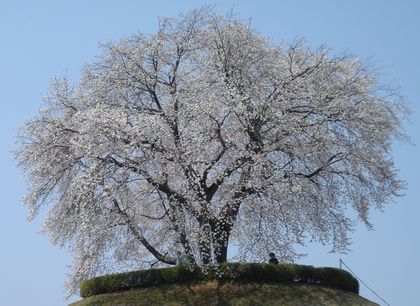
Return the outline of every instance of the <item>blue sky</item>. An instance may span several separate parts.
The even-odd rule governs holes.
[[[128,0],[110,1],[105,0],[41,1],[0,0],[0,191],[1,197],[0,248],[0,302],[11,306],[30,305],[34,306],[63,305],[79,298],[74,297],[69,301],[64,301],[64,280],[72,259],[64,250],[51,245],[48,238],[37,233],[42,229],[42,217],[30,223],[25,220],[26,212],[20,200],[25,191],[25,185],[21,174],[16,168],[11,152],[15,147],[14,140],[16,128],[34,116],[42,105],[42,95],[47,93],[51,78],[67,73],[71,79],[76,80],[84,63],[92,62],[99,53],[98,43],[118,40],[137,32],[150,33],[156,30],[158,17],[172,16],[206,4],[215,5],[216,11],[225,12],[233,8],[240,18],[249,19],[255,29],[276,41],[284,40],[289,41],[303,36],[313,47],[325,43],[337,53],[346,52],[370,60],[382,76],[384,82],[400,87],[412,112],[404,127],[413,144],[397,143],[393,146],[393,154],[402,179],[407,182],[406,195],[387,206],[384,213],[374,212],[370,218],[376,229],[370,232],[360,225],[353,234],[352,252],[346,255],[330,254],[327,248],[315,244],[303,249],[309,256],[298,262],[318,266],[338,266],[339,256],[370,286],[392,305],[418,305],[420,245],[420,208],[417,202],[420,197],[420,149],[414,144],[420,144],[420,75],[417,71],[420,67],[420,2],[407,0],[305,1],[280,0],[238,1],[132,1]],[[376,302],[381,302],[362,285],[360,294]]]

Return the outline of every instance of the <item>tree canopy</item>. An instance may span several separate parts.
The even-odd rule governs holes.
[[[333,251],[344,251],[349,243],[348,233],[359,218],[369,227],[369,209],[381,207],[399,193],[402,185],[397,176],[389,150],[393,139],[401,137],[400,118],[404,110],[395,90],[382,88],[378,78],[362,60],[349,56],[335,56],[325,47],[314,50],[303,41],[277,45],[254,30],[248,24],[229,16],[221,16],[208,9],[199,9],[178,18],[163,18],[156,33],[148,36],[138,34],[120,41],[103,45],[103,54],[95,63],[85,66],[79,82],[73,84],[65,77],[53,81],[42,110],[20,130],[16,157],[28,180],[28,191],[24,201],[30,211],[30,218],[35,217],[43,206],[49,207],[44,229],[56,245],[69,247],[76,256],[68,287],[75,289],[81,280],[108,271],[158,263],[175,264],[184,255],[202,266],[226,261],[229,242],[236,243],[238,258],[245,261],[266,258],[268,251],[274,251],[282,261],[291,261],[299,256],[294,247],[310,240],[330,245]]]

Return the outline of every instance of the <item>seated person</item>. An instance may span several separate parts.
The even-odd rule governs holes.
[[[278,264],[279,262],[277,258],[276,258],[274,253],[272,252],[270,252],[269,255],[270,256],[269,263],[272,264]]]

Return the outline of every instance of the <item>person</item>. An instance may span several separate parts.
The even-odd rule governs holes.
[[[272,252],[270,252],[269,255],[270,256],[269,263],[272,264],[278,264],[279,262],[277,258],[276,258],[274,253]]]
[[[179,252],[177,254],[177,265],[192,266],[194,263],[194,258],[190,255],[186,254],[183,254]]]

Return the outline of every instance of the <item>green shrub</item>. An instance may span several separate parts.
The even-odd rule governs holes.
[[[325,267],[323,268],[317,268],[316,271],[317,276],[320,278],[322,284],[325,286],[331,287],[348,291],[359,293],[359,284],[357,280],[347,271],[334,268]]]
[[[281,264],[277,265],[257,263],[244,264],[236,263],[224,263],[217,267],[209,268],[204,272],[199,267],[186,266],[180,265],[172,268],[152,269],[109,275],[98,277],[82,282],[80,290],[80,295],[85,298],[86,297],[99,294],[146,287],[154,285],[164,284],[187,283],[209,280],[216,280],[222,282],[265,282],[288,283],[307,283],[359,293],[359,285],[357,280],[349,273],[343,270],[332,268],[315,268],[311,266],[288,264]]]

